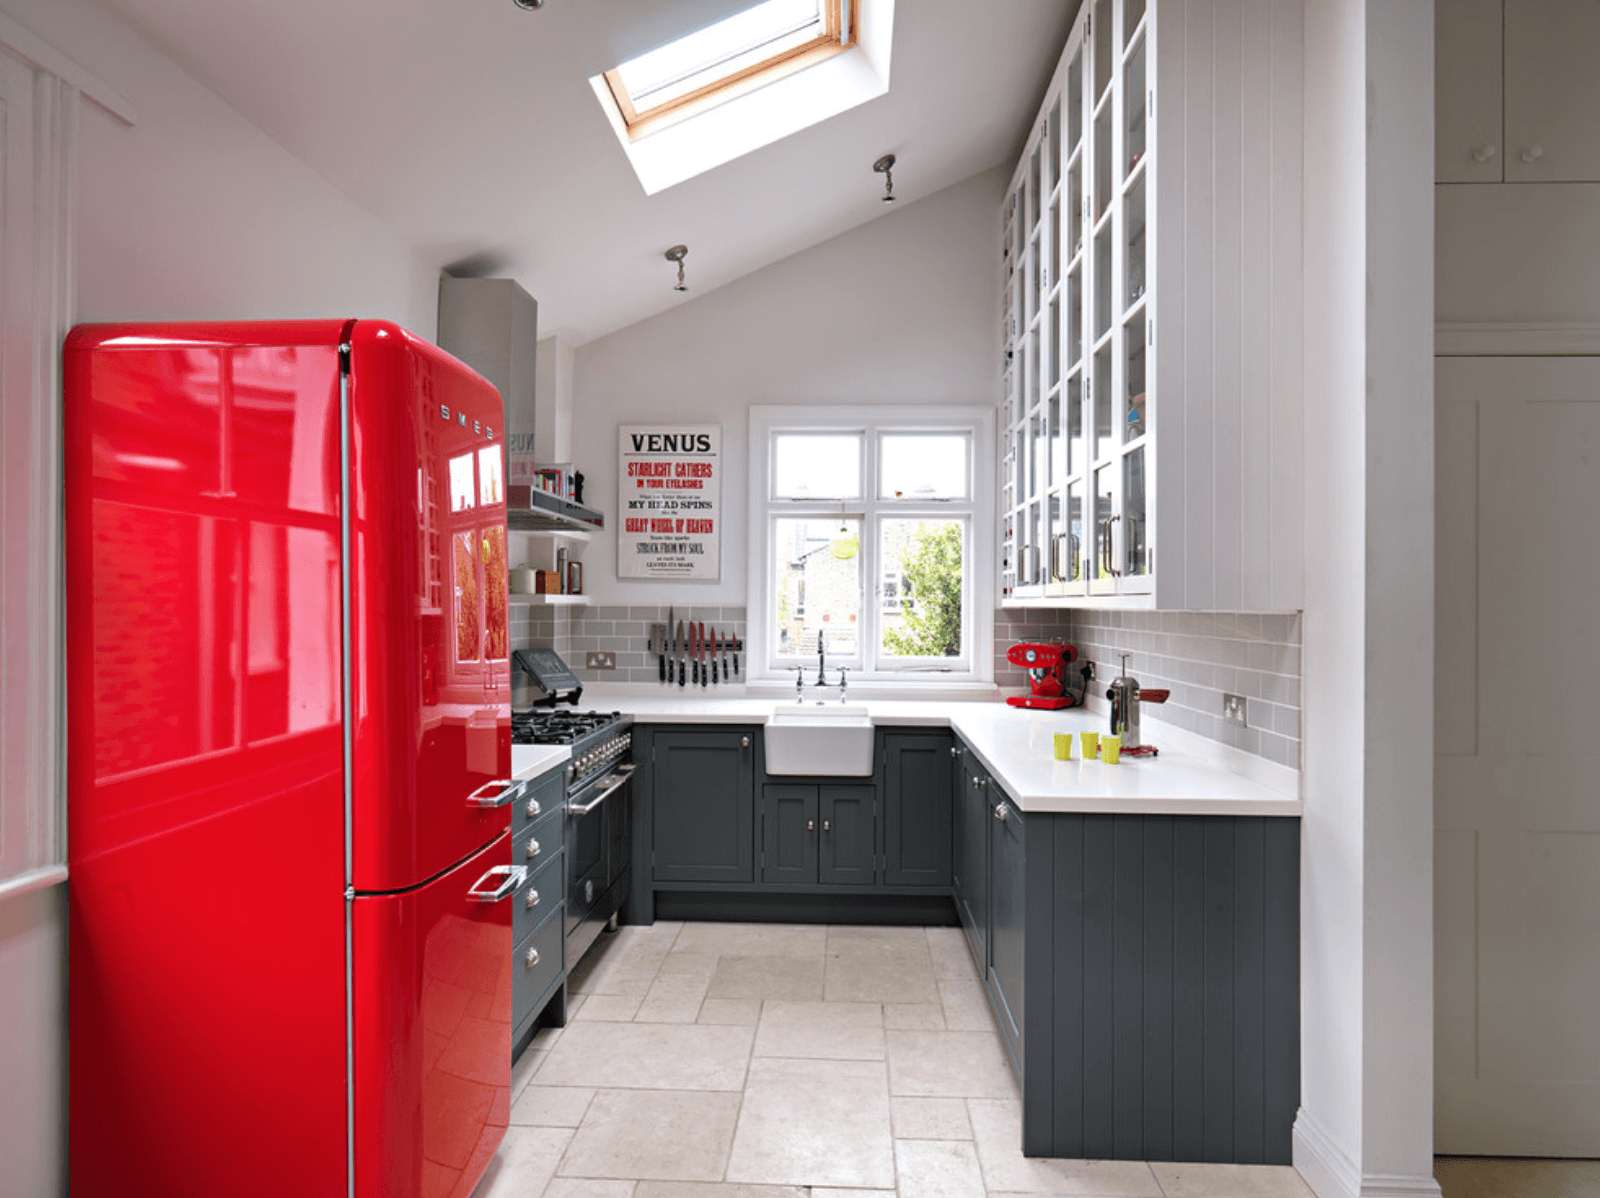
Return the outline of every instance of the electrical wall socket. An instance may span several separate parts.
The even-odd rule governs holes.
[[[1247,725],[1247,708],[1245,696],[1229,693],[1224,693],[1222,699],[1222,707],[1223,717],[1226,722]]]
[[[614,670],[616,666],[615,652],[607,651],[591,651],[586,653],[585,665],[587,669],[596,670]]]

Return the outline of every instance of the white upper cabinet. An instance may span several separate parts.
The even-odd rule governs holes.
[[[1502,64],[1503,0],[1436,0],[1436,180],[1441,183],[1502,182],[1504,169]]]
[[[1592,0],[1505,0],[1505,77],[1506,181],[1600,181],[1600,27],[1600,4]]]
[[[1005,604],[1250,611],[1297,610],[1302,603],[1301,390],[1301,6],[1230,0],[1085,0],[1002,207],[1001,598]]]
[[[1600,71],[1595,68],[1600,44],[1600,4],[1590,0],[1436,0],[1436,180],[1441,183],[1506,182],[1600,182]]]

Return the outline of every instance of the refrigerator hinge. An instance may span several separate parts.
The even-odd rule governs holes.
[[[338,344],[337,349],[339,364],[342,373],[348,373],[351,368],[351,358],[352,346],[350,342],[346,341]]]
[[[356,893],[353,886],[347,886],[344,891],[344,897],[346,901],[353,901]]]

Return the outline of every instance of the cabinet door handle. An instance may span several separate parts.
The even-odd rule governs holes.
[[[999,822],[1005,822],[1009,817],[1009,809],[1007,803],[1001,802],[994,807],[993,812],[994,819]]]
[[[815,819],[808,819],[806,822],[806,826],[805,830],[809,833],[814,833],[816,830],[816,823]]]
[[[1486,164],[1494,159],[1497,153],[1497,147],[1490,143],[1474,148],[1470,155],[1474,162],[1480,164]]]
[[[536,908],[540,902],[540,895],[536,888],[530,888],[525,897],[525,908],[530,910]]]
[[[541,846],[537,840],[530,838],[525,849],[525,855],[527,859],[531,860],[537,857],[541,852]]]
[[[506,805],[512,801],[518,788],[517,783],[510,779],[496,779],[482,784],[466,797],[466,801],[469,806],[484,808],[496,808]],[[493,788],[500,788],[491,793]]]
[[[822,831],[825,833],[831,833],[832,829],[832,825],[831,820],[825,819],[822,822]]]
[[[747,735],[740,738],[740,747],[743,749],[749,749],[751,746],[751,738]]]
[[[1521,161],[1525,164],[1532,164],[1542,159],[1544,152],[1543,147],[1539,145],[1533,145],[1521,151],[1520,156]]]
[[[498,865],[489,869],[467,892],[468,897],[478,902],[497,903],[509,895],[527,879],[527,870],[524,866]],[[491,885],[498,878],[498,884]]]
[[[540,955],[536,947],[530,947],[525,957],[525,963],[527,968],[532,968],[538,966],[540,959]]]

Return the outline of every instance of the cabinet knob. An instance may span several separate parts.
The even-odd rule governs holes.
[[[1003,802],[996,805],[993,811],[993,816],[996,821],[1001,822],[1005,822],[1009,817],[1009,809],[1007,804]]]
[[[1533,145],[1522,150],[1520,154],[1521,161],[1525,164],[1532,164],[1541,160],[1544,154],[1542,146],[1537,145]]]
[[[541,847],[539,843],[536,839],[530,839],[526,847],[525,854],[527,859],[532,859],[538,856],[541,852]]]
[[[541,814],[542,810],[540,803],[535,799],[530,799],[527,804],[526,809],[527,818],[536,818]]]
[[[1471,152],[1471,158],[1478,164],[1485,164],[1496,158],[1497,148],[1494,144],[1486,144],[1474,148]]]
[[[530,910],[538,906],[540,902],[540,896],[537,890],[530,888],[525,899],[525,907]]]
[[[822,822],[822,831],[825,833],[831,833],[832,829],[832,825],[831,820],[825,819]]]
[[[748,749],[751,745],[751,738],[747,735],[740,738],[740,747],[743,749]]]
[[[805,830],[809,833],[816,831],[816,823],[815,819],[808,819],[805,826]]]
[[[540,955],[536,947],[530,947],[525,957],[526,968],[532,968],[537,966],[540,960]]]
[[[952,758],[959,758],[961,754],[961,750],[959,746],[952,746],[950,751]]]

